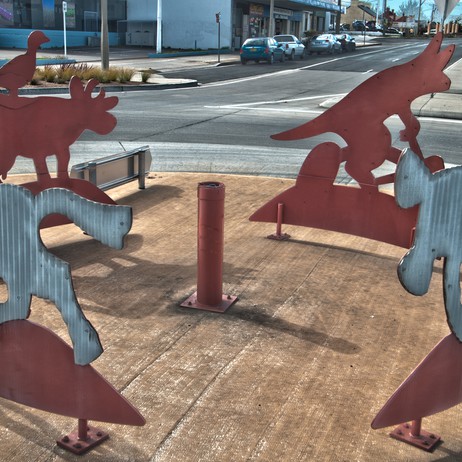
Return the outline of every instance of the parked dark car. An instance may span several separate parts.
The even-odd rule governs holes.
[[[353,20],[352,26],[353,30],[358,31],[365,31],[369,30],[369,27],[366,25],[364,21],[356,20],[354,22]]]
[[[339,34],[337,35],[336,36],[336,40],[340,42],[342,51],[344,52],[351,51],[355,51],[356,49],[356,43],[354,37],[353,37],[348,34]]]
[[[258,37],[256,38],[248,38],[243,44],[240,50],[240,59],[242,64],[247,64],[248,61],[254,61],[258,63],[260,61],[265,61],[271,64],[276,60],[283,62],[285,59],[285,53],[282,46],[271,37]]]

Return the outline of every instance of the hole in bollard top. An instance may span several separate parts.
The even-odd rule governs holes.
[[[199,187],[217,188],[223,187],[224,186],[223,183],[217,182],[201,182],[203,183],[199,183]]]

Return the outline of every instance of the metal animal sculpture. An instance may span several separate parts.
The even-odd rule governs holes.
[[[96,331],[83,314],[74,293],[69,265],[47,251],[40,238],[39,227],[41,220],[49,214],[58,213],[68,217],[88,234],[105,244],[118,249],[122,247],[124,237],[131,227],[132,218],[130,207],[101,204],[87,200],[65,189],[58,188],[48,189],[35,196],[25,188],[4,183],[0,188],[0,276],[8,286],[8,300],[0,305],[0,323],[13,320],[26,319],[29,315],[32,294],[55,302],[67,326],[74,348],[75,363],[82,365],[89,363],[98,357],[103,351]]]
[[[394,438],[431,452],[441,438],[433,432],[426,431],[421,428],[423,418],[443,411],[462,402],[462,315],[460,277],[460,270],[462,259],[462,166],[436,172],[432,174],[420,157],[408,149],[402,155],[397,166],[395,188],[395,195],[397,203],[404,208],[419,206],[418,214],[413,245],[400,262],[398,268],[399,280],[405,289],[415,295],[424,295],[428,290],[432,275],[434,258],[444,258],[443,281],[444,302],[448,323],[452,333],[439,342],[427,356],[398,388],[379,412],[371,424],[374,429],[400,424],[389,434]]]
[[[36,66],[36,53],[39,47],[44,43],[49,42],[49,39],[40,31],[33,31],[29,36],[27,50],[25,54],[17,56],[5,64],[0,69],[0,87],[8,88],[10,96],[18,96],[18,89],[23,86],[31,80],[34,74]]]
[[[8,172],[13,166],[17,156],[21,156],[33,159],[38,178],[50,177],[46,161],[47,156],[57,155],[57,175],[61,178],[68,178],[68,167],[70,156],[69,147],[77,140],[84,130],[88,129],[100,134],[106,134],[112,131],[116,125],[117,121],[115,117],[107,111],[115,107],[118,101],[117,97],[106,97],[103,89],[96,97],[92,97],[92,91],[99,82],[91,79],[84,88],[79,79],[74,76],[70,82],[70,99],[51,97],[39,97],[34,99],[24,98],[17,98],[13,99],[8,96],[0,95],[0,125],[2,129],[2,134],[0,146],[0,176],[5,179]]]
[[[417,138],[421,125],[411,111],[411,102],[418,97],[426,94],[445,91],[450,87],[450,80],[443,71],[454,51],[454,44],[441,51],[442,34],[438,33],[422,53],[410,62],[381,71],[357,87],[335,105],[313,120],[293,129],[271,136],[278,140],[292,140],[308,138],[328,132],[336,133],[345,140],[346,146],[342,148],[338,147],[337,152],[334,156],[328,151],[337,165],[344,161],[346,172],[362,186],[376,186],[390,181],[390,176],[376,179],[372,172],[387,160],[396,163],[401,151],[391,145],[391,134],[383,122],[395,113],[399,116],[405,127],[400,133],[401,140],[409,142],[411,149],[422,157]],[[315,152],[310,154],[313,164],[318,162],[322,165],[325,154],[321,144]]]
[[[444,285],[444,301],[450,329],[462,342],[462,315],[460,277],[460,269],[462,261],[462,167],[447,169],[432,174],[419,157],[408,149],[403,155],[399,162],[396,174],[395,194],[398,205],[404,209],[420,204],[413,246],[400,262],[398,269],[398,276],[404,288],[414,295],[424,295],[428,290],[432,275],[433,263],[436,258],[444,257],[443,281]]]

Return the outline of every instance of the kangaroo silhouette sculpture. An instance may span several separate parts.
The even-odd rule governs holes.
[[[87,181],[70,179],[68,173],[69,147],[86,128],[101,134],[109,133],[116,125],[116,118],[107,112],[117,104],[117,97],[106,98],[103,91],[94,98],[90,95],[98,82],[90,80],[85,89],[76,77],[70,81],[70,99],[48,97],[22,98],[18,96],[18,86],[31,77],[31,62],[35,69],[35,53],[39,44],[47,40],[43,33],[33,32],[29,40],[30,49],[0,70],[0,85],[9,89],[9,95],[0,95],[0,175],[5,179],[17,156],[32,158],[36,169],[37,181],[19,186],[0,182],[0,240],[2,247],[0,258],[0,276],[6,285],[8,297],[0,306],[0,397],[43,410],[77,418],[79,429],[57,440],[58,445],[76,454],[82,454],[108,438],[108,434],[97,428],[88,426],[88,419],[130,425],[144,425],[145,421],[141,414],[89,364],[104,352],[97,332],[84,315],[75,295],[69,265],[49,252],[41,240],[39,229],[48,218],[48,226],[60,223],[65,219],[78,225],[84,232],[110,247],[122,249],[124,237],[132,226],[132,212],[130,207],[117,205],[104,193]],[[32,295],[52,301],[57,307],[67,328],[73,348],[50,330],[29,321]],[[45,158],[54,154],[58,161],[57,178],[51,178]]]
[[[409,62],[381,71],[361,84],[335,105],[316,118],[298,127],[272,136],[272,138],[285,141],[302,139],[329,132],[337,133],[346,143],[345,148],[331,142],[321,143],[312,150],[303,163],[294,186],[278,195],[250,216],[250,221],[277,222],[277,206],[283,203],[282,223],[333,230],[369,238],[408,248],[415,223],[418,209],[400,210],[391,195],[379,191],[379,186],[394,181],[394,174],[376,178],[372,172],[386,161],[397,163],[401,150],[392,145],[390,132],[384,122],[393,115],[398,115],[405,127],[400,133],[401,140],[408,142],[411,149],[423,159],[424,157],[417,139],[421,125],[411,111],[411,104],[414,99],[425,94],[444,91],[450,88],[450,80],[443,71],[454,51],[454,44],[441,50],[442,34],[438,33],[419,56]],[[341,162],[345,162],[345,171],[358,183],[359,187],[341,186],[335,182]],[[442,159],[436,155],[424,159],[432,172],[445,168]]]
[[[111,204],[115,204],[105,193],[87,181],[69,178],[68,170],[70,157],[70,147],[86,129],[102,135],[110,133],[116,127],[117,119],[107,111],[117,106],[118,98],[114,96],[106,97],[103,88],[96,97],[92,97],[92,92],[98,84],[98,80],[91,80],[84,86],[76,76],[72,77],[69,85],[70,99],[45,96],[30,98],[18,96],[18,83],[20,87],[32,78],[35,65],[36,47],[49,40],[41,31],[35,31],[30,34],[28,42],[30,47],[25,54],[17,57],[0,68],[0,85],[9,89],[9,94],[0,94],[0,125],[2,129],[2,141],[0,145],[0,176],[4,182],[18,155],[33,160],[38,180],[22,185],[35,194],[48,188],[59,187],[68,189],[88,199]],[[51,178],[47,165],[46,158],[54,155],[57,160],[57,177]],[[41,228],[66,222],[62,217],[50,216],[41,224]]]
[[[436,258],[444,258],[443,281],[443,296],[448,325],[452,333],[443,339],[400,386],[377,415],[372,423],[374,429],[400,424],[390,436],[430,451],[438,442],[439,436],[421,429],[422,418],[445,410],[462,402],[462,313],[460,280],[462,225],[462,167],[446,169],[432,174],[418,155],[409,150],[401,156],[396,172],[395,193],[398,204],[405,208],[420,205],[413,246],[401,260],[398,267],[398,277],[404,288],[413,295],[422,296],[428,291],[433,269],[433,263]]]

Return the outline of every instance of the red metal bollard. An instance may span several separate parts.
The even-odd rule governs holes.
[[[198,185],[198,258],[197,285],[197,292],[184,301],[180,306],[218,312],[223,312],[237,300],[236,296],[223,295],[222,290],[223,257],[224,243],[224,209],[225,187],[223,183],[215,182],[203,182]]]

